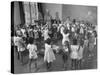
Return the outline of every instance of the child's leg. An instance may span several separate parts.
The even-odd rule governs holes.
[[[64,67],[66,70],[66,64],[68,59],[68,55],[66,53],[65,56],[65,60],[64,58],[65,64],[64,62]]]
[[[68,53],[66,56],[66,63],[68,63]],[[65,69],[67,69],[67,66],[65,64]]]
[[[32,59],[30,59],[29,62],[29,71],[31,71],[31,67]]]
[[[63,60],[65,66],[65,54],[63,52]]]
[[[77,59],[74,59],[73,61],[73,65],[75,70],[77,69]]]
[[[37,68],[37,59],[35,59],[35,68]]]
[[[46,66],[48,70],[48,62],[46,60]]]
[[[21,53],[20,51],[18,52],[20,61],[22,60]]]
[[[76,71],[77,65],[76,59],[75,58],[74,61],[74,65]]]
[[[79,60],[77,60],[77,69],[79,69]]]
[[[50,69],[52,62],[49,62],[48,65],[48,69]]]
[[[78,69],[78,59],[76,59],[76,69]]]
[[[74,64],[74,59],[72,59],[71,66],[73,70]]]
[[[82,59],[80,59],[79,64],[80,67],[78,68],[81,69],[81,64],[82,66],[81,62],[82,64]]]
[[[21,52],[21,62],[23,65],[23,52]]]

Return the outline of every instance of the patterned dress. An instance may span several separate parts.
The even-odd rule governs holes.
[[[36,52],[37,50],[37,46],[33,44],[29,44],[28,43],[27,48],[29,51],[29,58],[32,59],[36,59],[38,57]]]

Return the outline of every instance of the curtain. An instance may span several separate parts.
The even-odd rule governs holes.
[[[19,2],[19,4],[20,16],[21,24],[24,25],[25,21],[25,17],[24,10],[22,2]]]
[[[35,20],[38,20],[38,6],[36,2],[25,2],[23,3],[24,5],[25,20],[25,24],[28,26],[29,25],[33,25]]]

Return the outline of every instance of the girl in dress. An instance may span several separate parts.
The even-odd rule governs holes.
[[[50,69],[51,65],[51,63],[55,60],[55,56],[53,50],[51,46],[51,40],[49,39],[48,38],[45,42],[45,48],[44,59],[45,63],[46,61],[47,69]]]
[[[78,69],[81,69],[82,62],[83,56],[84,47],[84,43],[81,43],[84,41],[82,40],[81,39],[80,44],[78,51]]]
[[[77,43],[77,39],[74,39],[73,41],[73,45],[71,45],[71,51],[70,55],[72,62],[72,69],[76,69],[77,68],[77,64],[78,54],[79,45]]]
[[[89,55],[90,57],[93,56],[94,44],[95,40],[94,33],[92,31],[91,36],[89,40],[89,52],[90,54]]]
[[[27,48],[29,51],[29,68],[31,72],[31,65],[34,60],[35,67],[37,70],[37,57],[38,59],[37,52],[37,47],[34,42],[34,45],[32,40],[30,40],[28,46],[27,44]]]

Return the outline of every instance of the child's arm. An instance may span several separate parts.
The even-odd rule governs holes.
[[[35,44],[35,51],[37,51],[37,46]]]
[[[28,44],[26,48],[29,49],[29,45]]]

